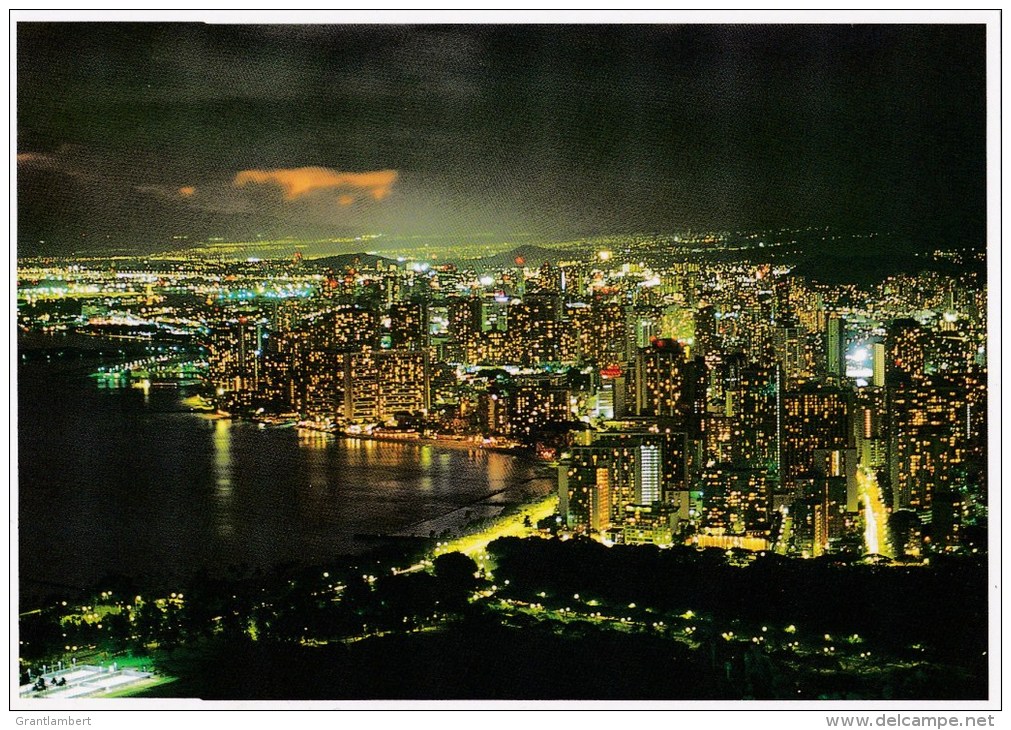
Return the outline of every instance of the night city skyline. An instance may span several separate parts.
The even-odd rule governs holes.
[[[996,13],[967,12],[940,19],[921,13],[881,14],[881,24],[824,14],[825,23],[271,24],[16,21],[14,308],[17,468],[12,483],[16,706],[29,710],[153,707],[144,701],[389,703],[396,700],[641,703],[710,702],[729,708],[888,709],[892,701],[949,701],[981,713],[1000,702],[1000,476],[991,447],[1000,438],[999,233],[992,182]],[[993,727],[985,712],[949,725]]]

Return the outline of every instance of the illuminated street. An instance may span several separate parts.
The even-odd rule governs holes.
[[[793,530],[793,518],[786,509],[782,509],[783,520],[780,535],[775,545],[774,550],[777,554],[784,555],[788,553]]]
[[[526,537],[534,532],[539,521],[553,514],[557,507],[557,497],[553,494],[540,501],[527,507],[516,514],[501,518],[488,528],[474,534],[463,536],[442,544],[436,550],[436,554],[460,552],[472,557],[476,557],[483,552],[487,545],[494,540],[503,537]],[[529,515],[531,527],[525,527],[523,518]]]
[[[867,553],[893,557],[887,538],[887,512],[881,498],[879,486],[872,470],[865,468],[860,468],[857,473],[857,477],[861,504],[862,502],[865,527],[864,537]]]

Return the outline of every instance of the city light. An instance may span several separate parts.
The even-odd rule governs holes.
[[[988,291],[984,156],[986,23],[739,26],[560,25],[320,26],[309,32],[288,27],[32,23],[19,25],[15,309],[20,603],[18,621],[19,703],[189,693],[211,699],[309,697],[333,702],[398,698],[574,700],[594,691],[618,700],[980,700],[990,690],[988,546],[994,543],[999,476],[987,448],[1001,429],[989,400],[994,293]],[[97,53],[116,40],[130,53]]]

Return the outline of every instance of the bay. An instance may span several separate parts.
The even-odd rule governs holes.
[[[108,575],[122,575],[140,582],[183,581],[201,568],[218,575],[230,569],[266,569],[284,563],[316,564],[364,552],[377,544],[365,535],[421,535],[463,531],[468,522],[498,514],[505,506],[539,498],[553,489],[552,480],[536,462],[506,454],[425,444],[339,439],[322,433],[222,419],[188,411],[181,401],[187,392],[176,388],[100,389],[78,369],[62,369],[31,362],[18,368],[18,537],[21,604],[58,587],[87,588]]]

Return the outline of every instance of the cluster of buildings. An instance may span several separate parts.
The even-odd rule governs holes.
[[[836,550],[861,549],[870,500],[880,500],[895,535],[893,553],[982,548],[965,537],[986,517],[986,290],[972,278],[927,274],[890,277],[875,287],[818,285],[793,274],[789,266],[650,256],[637,252],[607,251],[534,265],[522,260],[492,268],[406,263],[377,258],[314,269],[312,261],[250,263],[202,277],[176,270],[172,285],[136,287],[133,315],[194,323],[193,336],[206,346],[209,382],[222,412],[298,419],[339,431],[452,436],[531,446],[558,463],[558,494],[564,529],[615,542],[667,544],[689,540],[701,545],[775,550],[789,554],[818,555]]]

